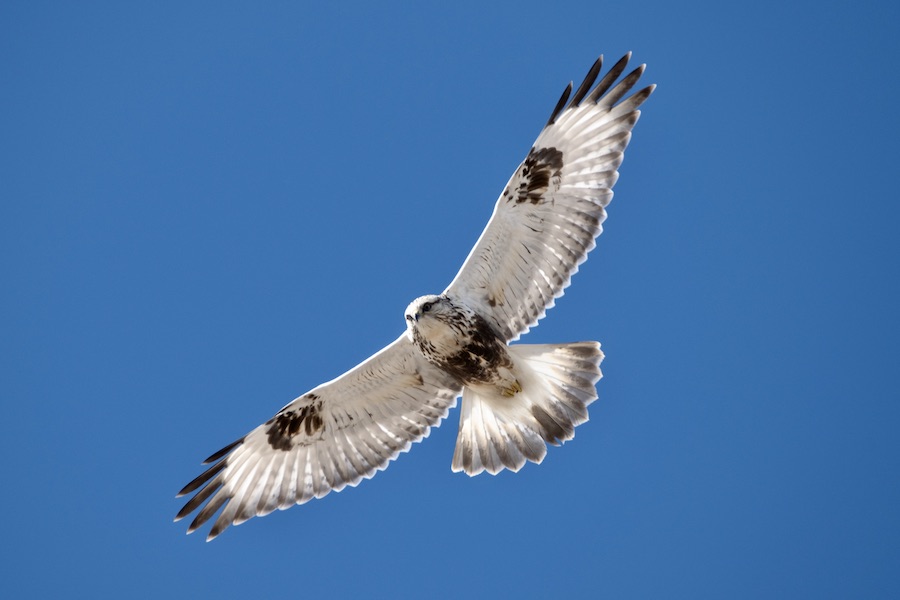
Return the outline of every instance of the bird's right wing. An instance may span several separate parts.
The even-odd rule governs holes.
[[[429,364],[404,334],[397,340],[347,373],[312,390],[288,404],[270,420],[206,460],[213,465],[182,489],[178,496],[196,492],[174,519],[179,520],[206,503],[189,526],[191,533],[223,508],[206,539],[211,540],[230,525],[317,498],[372,476],[417,441],[428,435],[430,429],[449,413],[462,386],[451,376]]]

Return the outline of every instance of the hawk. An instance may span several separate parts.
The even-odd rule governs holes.
[[[437,426],[462,395],[461,416],[451,469],[473,476],[483,472],[518,471],[527,461],[541,463],[548,444],[556,445],[573,438],[575,427],[588,420],[587,406],[596,399],[602,353],[597,342],[539,345],[511,344],[538,322],[555,302],[596,243],[630,135],[641,114],[638,109],[654,90],[653,84],[629,95],[645,69],[642,64],[617,82],[631,58],[629,52],[601,78],[602,56],[596,61],[573,96],[570,82],[523,163],[517,168],[498,199],[489,222],[455,278],[441,294],[418,297],[405,310],[406,331],[388,346],[346,373],[303,394],[245,436],[207,458],[208,469],[183,488],[177,496],[195,493],[176,516],[176,522],[200,508],[188,529],[190,534],[220,511],[206,539],[214,539],[229,526],[323,496],[369,478]]]

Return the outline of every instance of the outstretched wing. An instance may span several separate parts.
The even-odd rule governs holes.
[[[459,272],[444,293],[453,298],[460,298],[490,320],[507,340],[515,339],[536,323],[562,294],[579,265],[594,246],[606,214],[604,209],[611,199],[624,151],[640,114],[638,107],[649,97],[655,86],[649,86],[624,99],[643,73],[644,65],[638,67],[613,87],[614,83],[624,70],[631,53],[624,57],[591,89],[602,67],[602,57],[596,61],[570,102],[566,103],[573,87],[569,85],[525,160],[514,173],[498,200],[490,221]]]
[[[204,461],[213,465],[181,490],[179,496],[196,492],[174,519],[180,520],[206,502],[189,527],[188,533],[193,532],[224,506],[206,539],[210,541],[230,525],[321,497],[372,476],[414,443],[427,436],[431,428],[447,415],[462,387],[456,380],[428,363],[403,334],[399,339],[342,376],[318,387],[288,404],[271,419]]]

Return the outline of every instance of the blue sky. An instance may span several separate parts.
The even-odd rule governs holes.
[[[900,123],[896,107],[900,10],[895,3],[754,2],[648,2],[530,2],[488,7],[482,3],[349,3],[328,7],[286,3],[4,3],[0,9],[0,392],[3,404],[2,597],[257,597],[270,594],[362,597],[848,598],[900,595],[900,395],[896,378],[900,250],[896,177]],[[200,471],[200,460],[263,421],[293,397],[341,373],[395,338],[411,298],[443,289],[474,244],[504,183],[530,146],[569,79],[579,80],[600,52],[613,60],[630,49],[659,88],[646,105],[625,159],[603,236],[566,295],[524,342],[600,340],[607,356],[591,420],[537,468],[471,479],[449,471],[458,413],[384,472],[359,487],[233,528],[209,545],[170,520],[181,506],[174,493]]]

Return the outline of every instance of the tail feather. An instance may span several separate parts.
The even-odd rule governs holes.
[[[580,342],[560,345],[516,345],[508,347],[523,390],[510,398],[503,396],[491,387],[467,387],[463,390],[460,425],[452,465],[453,472],[463,471],[472,476],[485,471],[495,475],[504,468],[517,471],[528,461],[540,463],[546,454],[546,443],[558,445],[574,437],[575,427],[588,420],[587,406],[597,398],[595,385],[601,376],[599,365],[604,357],[597,342]]]

